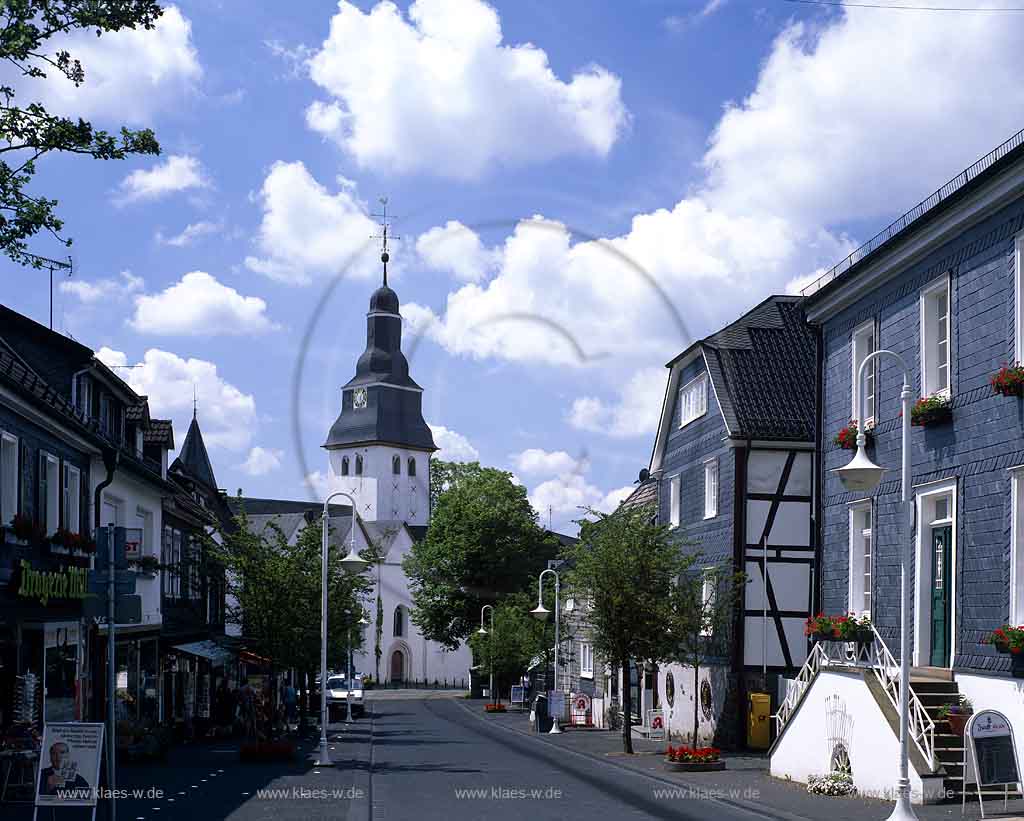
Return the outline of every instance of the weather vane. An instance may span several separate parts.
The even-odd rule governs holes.
[[[373,213],[370,215],[381,219],[381,233],[376,235],[371,235],[371,239],[380,239],[382,242],[382,247],[381,260],[383,264],[383,285],[387,288],[387,265],[390,259],[388,248],[389,231],[390,227],[387,213],[388,197],[382,195],[379,199],[382,209],[381,213]],[[394,234],[390,235],[392,239],[400,239],[400,237]]]

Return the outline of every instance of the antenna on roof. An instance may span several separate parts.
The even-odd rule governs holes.
[[[193,403],[194,407],[193,418],[196,419],[197,415],[197,389],[196,384],[197,383],[193,382],[193,389],[194,399]]]
[[[30,261],[33,266],[38,269],[46,267],[49,271],[49,328],[53,331],[53,274],[54,270],[67,270],[69,278],[73,272],[73,265],[71,257],[68,257],[66,262],[56,260],[22,251],[20,255]]]

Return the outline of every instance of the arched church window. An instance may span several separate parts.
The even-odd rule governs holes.
[[[361,476],[363,472],[363,461],[362,456],[357,454],[355,457],[355,475]]]
[[[392,465],[393,474],[400,475],[401,471],[401,460],[399,455],[393,456]]]
[[[341,468],[341,476],[349,476],[349,458],[345,455],[342,459]]]
[[[412,457],[408,457],[408,468],[407,472],[410,477],[416,477],[416,460]]]
[[[394,609],[393,626],[393,635],[396,637],[402,637],[404,634],[404,614],[401,604]]]

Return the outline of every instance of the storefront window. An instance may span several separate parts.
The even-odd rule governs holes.
[[[45,626],[45,686],[44,716],[46,722],[71,721],[80,719],[78,690],[79,640],[80,633],[78,623],[54,623]]]

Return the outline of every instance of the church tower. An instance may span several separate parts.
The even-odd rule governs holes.
[[[341,413],[331,428],[323,447],[328,451],[330,492],[345,491],[356,499],[358,516],[367,521],[393,521],[415,526],[426,526],[429,520],[430,455],[437,450],[431,432],[422,415],[422,388],[410,377],[408,363],[401,349],[402,320],[397,293],[387,286],[387,252],[385,223],[384,266],[383,285],[371,295],[367,317],[367,346],[357,362],[355,376],[342,389]]]

